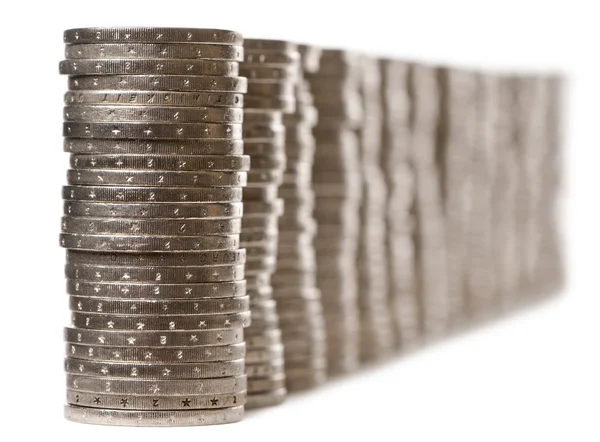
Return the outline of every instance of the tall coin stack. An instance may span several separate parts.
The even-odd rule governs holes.
[[[248,93],[246,97],[244,127],[243,132],[246,152],[250,155],[252,162],[247,187],[244,191],[245,214],[243,219],[242,244],[248,251],[247,274],[253,321],[247,331],[248,341],[247,366],[249,399],[247,407],[256,407],[274,405],[282,402],[287,394],[285,383],[284,351],[271,278],[276,266],[279,218],[283,210],[283,200],[278,197],[278,188],[281,183],[286,165],[285,146],[285,127],[283,123],[283,113],[294,113],[295,105],[294,88],[297,77],[299,58],[296,45],[281,41],[257,40],[245,40],[245,58],[241,71],[248,77]]]
[[[387,185],[389,198],[387,220],[388,246],[388,278],[390,290],[390,306],[396,329],[396,342],[403,351],[413,348],[417,344],[420,332],[420,306],[416,282],[414,227],[415,193],[415,175],[411,152],[411,104],[409,94],[409,64],[399,60],[385,59],[380,61],[382,73],[382,86],[381,91],[384,110],[382,167]]]
[[[62,192],[65,201],[61,243],[67,250],[66,276],[73,324],[65,330],[67,345],[67,419],[96,424],[143,426],[207,425],[241,420],[246,396],[243,329],[249,322],[249,304],[244,277],[245,251],[239,248],[243,190],[250,159],[243,155],[242,126],[245,79],[238,76],[238,63],[243,57],[242,36],[232,31],[164,28],[94,28],[65,31],[66,60],[60,63],[60,73],[69,75],[69,90],[65,97],[64,149],[71,154],[67,185]]]
[[[359,154],[359,142],[356,131],[362,121],[362,110],[360,92],[360,69],[361,57],[357,54],[340,50],[323,50],[318,73],[307,74],[320,118],[313,132],[317,141],[313,170],[313,180],[315,195],[315,217],[318,227],[314,243],[317,257],[317,285],[321,291],[327,334],[328,374],[337,375],[352,371],[358,367],[360,342],[359,337],[358,284],[356,266],[360,217],[359,213],[362,181]]]
[[[416,182],[415,211],[416,225],[415,233],[417,280],[419,293],[422,331],[429,340],[441,337],[448,330],[449,310],[447,294],[447,261],[442,184],[442,161],[437,146],[440,112],[440,86],[438,80],[439,68],[420,64],[411,64],[409,81],[411,102],[412,155]]]
[[[314,200],[311,178],[315,147],[315,141],[312,130],[317,121],[317,112],[313,104],[310,86],[303,73],[316,71],[319,65],[320,49],[304,45],[299,47],[301,58],[299,77],[295,90],[296,100],[296,112],[283,116],[286,129],[286,149],[287,163],[280,195],[284,198],[285,210],[279,224],[280,236],[278,250],[277,271],[273,279],[274,293],[276,299],[285,350],[286,382],[288,390],[299,390],[312,388],[324,382],[327,374],[326,335],[320,292],[316,287],[316,267],[313,241],[316,223],[313,216]]]
[[[387,214],[388,210],[387,187],[381,164],[383,112],[380,92],[382,80],[379,62],[375,57],[363,56],[361,66],[361,95],[364,111],[360,134],[360,149],[362,172],[362,198],[359,247],[358,252],[360,328],[361,326],[361,359],[366,362],[376,361],[390,354],[395,341],[395,332],[390,313],[388,296],[389,292],[387,260]]]

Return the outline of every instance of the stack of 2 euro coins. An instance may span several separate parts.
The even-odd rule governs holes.
[[[287,164],[280,192],[285,204],[285,213],[280,219],[277,270],[273,278],[274,294],[276,299],[285,350],[286,384],[289,391],[310,389],[324,382],[327,374],[326,335],[320,292],[316,286],[316,263],[313,239],[315,234],[314,205],[314,194],[311,181],[315,147],[315,139],[311,131],[317,121],[318,115],[314,106],[309,84],[303,74],[318,71],[321,50],[313,46],[299,45],[301,61],[295,93],[296,97],[296,112],[284,116]]]
[[[411,350],[418,344],[420,332],[420,303],[416,282],[414,227],[415,193],[415,180],[414,167],[411,154],[411,104],[409,94],[409,64],[400,60],[388,59],[380,59],[380,66],[382,77],[381,95],[384,111],[382,133],[382,145],[381,166],[388,191],[387,236],[387,250],[389,298],[390,309],[395,326],[396,345],[403,351]]]
[[[360,92],[361,77],[360,72],[361,56],[347,51],[326,49],[322,51],[319,69],[315,74],[307,74],[319,116],[318,123],[314,129],[316,148],[312,173],[315,196],[315,209],[314,214],[318,227],[315,243],[317,266],[317,285],[321,292],[327,335],[328,373],[333,376],[350,372],[358,368],[360,343],[359,334],[358,283],[356,268],[360,217],[361,191],[362,183],[357,130],[362,122],[363,114]]]
[[[66,329],[67,419],[94,424],[145,426],[207,425],[239,421],[243,415],[247,386],[244,368],[245,346],[243,328],[249,324],[249,300],[244,279],[246,252],[240,247],[243,188],[250,159],[243,154],[242,125],[246,80],[238,76],[239,63],[243,58],[243,36],[233,31],[165,28],[90,28],[65,31],[66,60],[60,63],[60,72],[69,76],[69,89],[65,97],[64,149],[71,154],[62,225],[61,243],[67,250],[66,276],[73,324]]]
[[[285,127],[283,123],[283,114],[293,112],[295,108],[294,86],[297,79],[299,56],[296,45],[284,41],[248,40],[244,42],[245,58],[241,67],[243,75],[248,76],[248,91],[246,96],[243,134],[246,152],[250,155],[252,164],[243,198],[245,207],[242,231],[242,244],[248,251],[246,270],[253,321],[247,332],[248,348],[246,370],[248,377],[248,407],[259,407],[280,404],[288,394],[285,383],[284,349],[271,279],[276,267],[279,218],[283,212],[283,201],[278,194],[286,165],[285,146]]]
[[[364,112],[360,132],[360,156],[362,171],[362,197],[360,231],[358,255],[360,327],[361,333],[361,360],[365,362],[374,362],[391,354],[396,337],[389,306],[389,292],[387,260],[387,233],[388,191],[381,164],[382,148],[383,107],[380,91],[382,83],[380,65],[378,59],[364,55],[361,62],[361,94]]]

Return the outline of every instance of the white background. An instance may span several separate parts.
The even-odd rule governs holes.
[[[600,110],[600,35],[595,1],[547,1],[396,1],[341,2],[311,1],[111,1],[93,2],[84,1],[4,2],[0,19],[2,124],[0,190],[2,249],[1,261],[0,434],[1,440],[33,440],[33,436],[67,441],[188,440],[192,438],[235,441],[377,439],[412,441],[600,441],[599,399],[600,395],[598,344],[600,325],[598,202],[600,149],[598,141]],[[70,423],[61,418],[64,393],[62,327],[69,322],[63,277],[64,252],[57,246],[61,208],[60,190],[67,164],[61,141],[62,98],[67,80],[58,76],[58,61],[63,58],[62,30],[70,27],[133,25],[224,28],[241,31],[245,36],[283,39],[370,51],[379,54],[494,68],[561,69],[570,76],[566,162],[565,220],[570,286],[561,297],[475,332],[458,336],[408,357],[333,383],[319,390],[293,398],[280,407],[249,413],[243,423],[218,427],[166,429],[107,428]]]

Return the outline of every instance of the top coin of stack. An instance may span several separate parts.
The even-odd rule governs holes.
[[[248,387],[248,408],[278,404],[283,401],[287,392],[285,385],[284,353],[271,280],[277,257],[278,219],[283,209],[283,201],[278,198],[278,191],[286,165],[284,113],[294,112],[295,106],[294,88],[297,78],[299,55],[296,45],[288,42],[280,41],[246,39],[244,43],[245,58],[240,71],[248,77],[248,90],[245,99],[245,116],[243,132],[245,148],[253,163],[248,178],[248,185],[244,192],[244,211],[242,234],[242,245],[247,248],[248,254],[246,269],[253,321],[247,331],[248,343],[247,363]]]
[[[243,327],[249,324],[249,304],[244,277],[245,250],[239,249],[242,209],[242,187],[246,184],[249,158],[242,153],[243,94],[247,87],[246,79],[238,76],[238,62],[243,59],[243,38],[234,31],[163,28],[92,28],[65,31],[66,60],[60,63],[60,73],[69,75],[69,90],[65,97],[64,149],[71,154],[68,184],[64,189],[65,209],[62,225],[61,244],[68,249],[66,275],[74,325],[66,329],[68,386],[66,417],[74,421],[100,424],[150,426],[203,425],[238,421],[243,414],[247,386],[244,365]]]

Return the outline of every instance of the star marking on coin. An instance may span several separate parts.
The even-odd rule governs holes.
[[[185,398],[182,402],[183,407],[190,407],[191,400],[188,399],[190,398]]]
[[[95,397],[94,400],[94,404],[99,405],[101,402],[99,397]]]
[[[205,357],[209,358],[212,354],[210,351],[211,350],[206,349],[204,353]]]
[[[127,341],[129,345],[134,345],[136,341],[136,338],[132,337],[128,337],[130,338],[127,338]]]
[[[123,398],[120,400],[120,404],[124,407],[127,407],[129,404],[128,398]]]
[[[123,86],[127,84],[127,79],[126,81],[125,77],[121,77],[121,81],[120,79],[119,84]],[[114,109],[112,109],[109,111],[109,115],[111,111],[112,112],[114,113]]]
[[[196,366],[194,369],[194,372],[198,374],[202,373],[201,372],[201,371],[200,367]]]
[[[126,294],[128,294],[130,290],[128,287],[124,287],[120,289],[121,293]]]
[[[188,295],[192,294],[192,288],[185,288],[185,294]]]
[[[142,322],[139,322],[137,323],[136,324],[138,330],[143,330],[145,326],[146,325]]]
[[[191,279],[194,275],[192,273],[188,272],[185,274],[186,280],[191,280]]]
[[[104,344],[105,342],[105,338],[106,340],[105,336],[99,336],[98,339],[99,343]]]
[[[79,364],[78,369],[80,372],[84,372],[84,366],[83,364]]]
[[[167,368],[164,368],[162,373],[164,377],[165,376],[169,376],[171,372],[171,369]]]
[[[219,401],[217,398],[213,398],[212,400],[211,398],[211,405],[213,406],[217,406]]]
[[[101,70],[102,69],[102,65],[101,63],[97,63],[95,66],[95,67],[97,70]]]
[[[150,390],[153,394],[157,394],[160,390],[160,386],[159,388],[158,384],[153,384],[150,389]]]
[[[120,157],[115,163],[116,165],[120,167],[121,166],[125,163],[123,161]]]
[[[90,199],[95,199],[96,197],[96,193],[94,191],[90,191],[89,196]]]
[[[132,54],[136,54],[135,48],[133,47],[129,47],[127,51],[128,53],[134,55]]]
[[[127,33],[125,35],[124,33],[124,38],[127,40],[129,40],[131,36],[131,34]]]
[[[152,357],[152,352],[148,351],[144,354],[144,358],[147,360],[150,360]]]
[[[107,322],[107,326],[109,329],[113,329],[114,327],[114,321],[109,321]]]
[[[224,325],[227,326],[231,326],[231,321],[228,319],[227,318],[224,322]]]
[[[114,127],[111,131],[112,134],[115,135],[115,136],[120,134],[121,132],[121,130],[116,127]]]
[[[223,340],[223,336],[222,333],[218,333],[216,336],[216,340],[219,342],[221,342]]]
[[[199,328],[203,328],[207,326],[206,321],[200,321],[200,322],[198,326]]]
[[[226,304],[222,303],[219,305],[220,309],[224,309],[225,305]]]
[[[82,310],[83,306],[81,301],[79,302],[78,302],[77,306],[78,310]]]
[[[191,335],[190,338],[190,342],[197,342],[198,340],[197,335]]]
[[[100,371],[102,374],[107,375],[109,372],[108,368],[105,366],[103,366]]]
[[[161,52],[159,53],[163,56],[169,55],[168,54],[168,52],[166,48],[163,48]]]
[[[148,136],[152,135],[153,132],[151,128],[149,128],[149,127],[145,129],[144,132],[145,135]]]
[[[120,359],[121,355],[121,353],[117,350],[113,352],[113,357],[116,359]]]
[[[121,280],[130,280],[131,278],[129,273],[127,272],[123,273],[123,274],[121,278]]]

